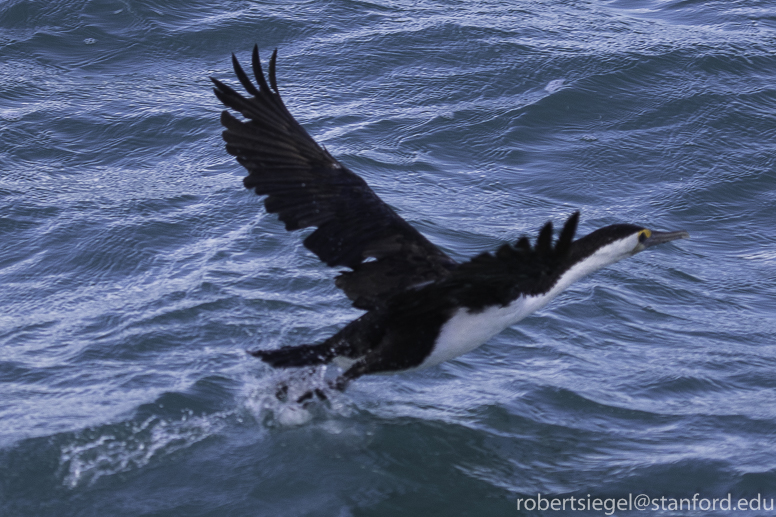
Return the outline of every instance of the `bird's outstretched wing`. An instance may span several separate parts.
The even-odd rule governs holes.
[[[478,279],[477,286],[463,291],[469,299],[460,301],[465,306],[475,308],[484,301],[486,305],[498,303],[504,305],[519,295],[537,295],[549,291],[571,264],[570,258],[580,213],[576,211],[567,219],[555,243],[553,243],[553,225],[550,221],[542,227],[533,247],[527,237],[522,237],[514,244],[504,244],[494,252],[483,253],[460,265],[447,283],[453,285],[462,282],[474,283],[471,279]]]
[[[419,292],[401,294],[390,301],[393,312],[403,315],[411,314],[424,316],[429,311],[439,310],[440,306],[463,307],[476,312],[492,306],[506,306],[520,296],[536,295],[548,292],[573,263],[574,239],[580,213],[575,211],[566,221],[556,241],[553,244],[553,226],[550,221],[542,227],[533,247],[527,237],[523,236],[513,244],[505,243],[494,252],[482,253],[461,264],[449,275],[437,284]]]
[[[264,202],[267,212],[276,213],[289,231],[307,227],[318,228],[304,240],[304,245],[329,266],[345,266],[353,270],[341,273],[335,281],[358,308],[371,309],[381,306],[391,296],[408,288],[447,276],[457,264],[403,219],[374,193],[365,181],[336,160],[310,136],[288,111],[279,95],[275,74],[277,50],[272,54],[269,65],[269,85],[263,75],[257,45],[252,54],[253,69],[258,88],[251,82],[233,54],[233,64],[236,75],[251,98],[247,98],[213,77],[215,95],[228,107],[242,114],[247,120],[239,120],[226,111],[222,112],[221,122],[226,129],[223,133],[227,152],[235,157],[250,173],[244,180],[245,186],[266,197]]]

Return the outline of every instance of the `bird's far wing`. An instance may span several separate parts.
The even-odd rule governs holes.
[[[264,202],[267,212],[276,213],[289,231],[307,227],[317,227],[305,240],[303,244],[329,266],[346,266],[353,270],[339,274],[335,282],[359,308],[371,309],[381,305],[389,297],[410,287],[445,277],[456,263],[411,226],[373,192],[366,182],[336,160],[310,136],[288,111],[279,95],[275,74],[277,49],[272,55],[269,65],[269,86],[263,74],[257,45],[251,57],[257,89],[233,55],[234,70],[243,87],[253,97],[247,98],[213,77],[215,95],[228,107],[242,114],[248,120],[239,120],[226,111],[222,112],[221,122],[226,129],[223,133],[227,152],[235,157],[249,172],[243,183],[259,195],[267,196]]]
[[[570,257],[573,240],[579,217],[579,212],[575,212],[566,221],[555,243],[553,244],[553,225],[549,221],[540,231],[535,245],[531,246],[529,239],[525,237],[520,238],[515,244],[504,244],[494,252],[483,253],[466,262],[461,263],[438,287],[446,293],[443,298],[454,299],[457,305],[462,305],[473,310],[482,310],[489,306],[498,305],[505,306],[521,295],[536,295],[549,291],[559,278],[570,266]],[[420,301],[425,305],[430,305],[432,301]],[[403,299],[395,302],[402,303]],[[437,292],[436,298],[440,298]]]

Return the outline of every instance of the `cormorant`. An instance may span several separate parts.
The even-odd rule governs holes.
[[[280,97],[276,81],[276,49],[269,62],[269,85],[265,79],[256,45],[251,59],[258,88],[252,83],[233,54],[232,61],[237,78],[251,97],[247,98],[213,77],[215,96],[247,120],[239,120],[224,110],[221,115],[226,151],[249,171],[243,185],[264,197],[266,211],[276,213],[289,231],[315,226],[303,244],[329,266],[349,268],[336,276],[335,283],[364,314],[321,343],[248,352],[279,369],[324,364],[336,359],[345,369],[332,385],[341,390],[360,375],[429,367],[473,350],[498,333],[541,308],[579,278],[658,244],[689,237],[687,231],[659,232],[631,224],[611,224],[574,241],[579,212],[570,215],[554,243],[552,222],[543,225],[533,246],[527,236],[459,264],[434,245],[377,196],[361,177],[357,176],[320,146],[290,114]]]

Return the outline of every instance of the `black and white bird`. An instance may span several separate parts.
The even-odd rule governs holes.
[[[232,59],[237,78],[251,97],[247,98],[216,79],[214,91],[220,101],[246,118],[240,121],[225,110],[221,115],[227,152],[248,170],[244,185],[264,197],[266,211],[276,213],[289,231],[315,226],[303,244],[329,266],[346,268],[334,280],[356,307],[367,312],[321,343],[249,352],[269,364],[280,368],[319,365],[335,361],[345,369],[333,386],[343,390],[349,382],[364,374],[392,372],[429,367],[474,350],[498,333],[545,306],[572,283],[600,269],[653,246],[689,236],[685,231],[659,232],[628,223],[603,227],[575,241],[579,211],[569,216],[554,243],[552,222],[545,224],[533,245],[526,236],[460,264],[434,245],[377,196],[365,182],[321,147],[290,114],[280,97],[276,81],[276,49],[269,62],[269,85],[262,70],[257,46],[251,59],[258,88],[252,83],[233,54]]]

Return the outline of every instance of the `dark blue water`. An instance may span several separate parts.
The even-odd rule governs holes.
[[[708,511],[671,511],[670,498],[776,499],[776,3],[767,1],[393,2],[320,1],[10,1],[0,5],[0,515],[282,515],[287,516],[518,515],[517,498],[619,498],[643,494],[666,501],[663,509],[572,512],[593,515],[707,515]],[[254,42],[268,55],[277,46],[279,87],[292,113],[336,157],[363,176],[382,198],[456,259],[463,259],[582,210],[581,233],[622,221],[662,230],[687,229],[693,238],[639,255],[575,284],[551,305],[474,352],[429,370],[360,379],[343,394],[304,413],[274,400],[274,386],[290,375],[271,371],[243,351],[323,340],[358,314],[330,281],[334,275],[300,244],[305,232],[288,233],[241,184],[242,168],[224,152],[210,75],[235,84],[228,57],[233,50],[246,62]],[[724,510],[718,514],[773,515],[763,508],[751,512]],[[319,382],[324,371],[296,384]]]

